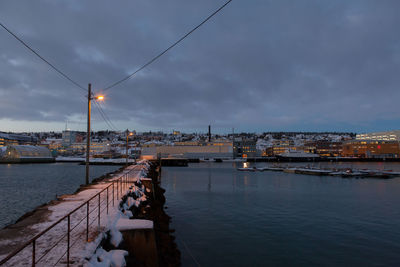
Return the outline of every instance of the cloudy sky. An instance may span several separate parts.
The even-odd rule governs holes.
[[[117,129],[156,130],[206,131],[209,123],[218,132],[243,131],[255,132],[270,131],[342,131],[365,132],[400,128],[400,34],[400,1],[396,0],[300,0],[233,0],[226,8],[172,50],[128,81],[107,91],[103,109]],[[1,0],[0,5],[0,21],[66,74],[86,88],[88,83],[92,83],[93,90],[97,92],[134,71],[190,30],[223,4],[226,0],[134,0],[128,1],[36,0]],[[24,131],[61,130],[66,128],[85,130],[86,111],[85,91],[76,87],[41,61],[0,27],[0,131]],[[93,105],[93,128],[97,130],[110,128],[103,120],[97,108]]]

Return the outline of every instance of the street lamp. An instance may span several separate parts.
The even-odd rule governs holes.
[[[131,132],[129,132],[128,128],[126,131],[126,165],[128,165],[128,142],[129,136],[133,136],[133,133]]]
[[[92,94],[91,88],[91,84],[89,82],[88,87],[88,99],[87,128],[87,135],[86,154],[86,169],[85,184],[88,185],[89,183],[89,167],[90,147],[90,139],[91,139],[90,135],[91,129],[90,125],[91,119],[91,100],[100,100],[100,101],[104,100],[104,96],[102,95],[101,95],[94,97]]]

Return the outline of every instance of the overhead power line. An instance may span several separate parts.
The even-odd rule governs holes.
[[[15,34],[2,23],[0,21],[0,26],[3,28],[11,35],[21,43],[28,49],[57,72],[69,81],[79,88],[85,91],[87,91],[87,89],[86,89],[68,76],[43,57]]]
[[[187,33],[166,49],[139,68],[131,74],[120,80],[116,82],[115,82],[104,89],[104,91],[108,90],[116,86],[129,79],[136,74],[154,62],[186,38],[204,24],[231,2],[233,0],[229,0],[205,19],[199,24],[190,31]]]
[[[110,128],[111,130],[118,131],[118,130],[109,118],[102,108],[99,102],[96,99],[95,103],[98,110],[101,116],[106,123]]]
[[[95,105],[97,109],[98,110],[100,115],[104,121],[108,126],[110,130],[114,130],[110,123],[109,123],[101,111],[97,102],[94,103],[97,105]]]

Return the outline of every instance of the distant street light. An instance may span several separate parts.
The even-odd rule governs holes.
[[[92,94],[91,88],[91,84],[89,82],[88,87],[88,107],[87,128],[87,132],[86,157],[86,169],[85,184],[88,185],[89,183],[89,168],[90,148],[90,142],[91,136],[90,138],[91,133],[91,129],[90,125],[91,119],[91,100],[95,99],[96,100],[100,100],[100,101],[104,100],[104,97],[105,96],[101,95],[94,97]]]
[[[128,165],[128,146],[129,136],[133,136],[133,133],[131,132],[129,132],[128,128],[126,131],[126,165]]]

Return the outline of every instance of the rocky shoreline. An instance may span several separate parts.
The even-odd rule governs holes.
[[[178,249],[175,241],[174,230],[170,228],[171,217],[167,215],[164,209],[165,202],[164,189],[160,187],[160,181],[159,183],[161,168],[157,162],[152,162],[146,177],[151,179],[151,183],[146,184],[146,189],[144,193],[146,200],[141,202],[139,206],[132,205],[127,210],[125,204],[129,202],[128,198],[136,200],[140,198],[132,192],[124,196],[119,205],[122,212],[132,214],[129,219],[148,220],[153,222],[154,237],[151,231],[136,230],[138,235],[146,236],[144,243],[140,248],[145,255],[132,255],[136,253],[131,253],[125,257],[127,266],[181,266],[181,255]],[[112,235],[109,231],[106,236],[102,241],[99,247],[107,251],[119,250],[132,251],[136,251],[130,242],[132,238],[132,234],[123,233],[123,239],[117,247],[112,244]],[[135,187],[142,187],[142,182],[136,182]],[[152,253],[158,259],[151,259]],[[155,248],[151,245],[155,242]]]

